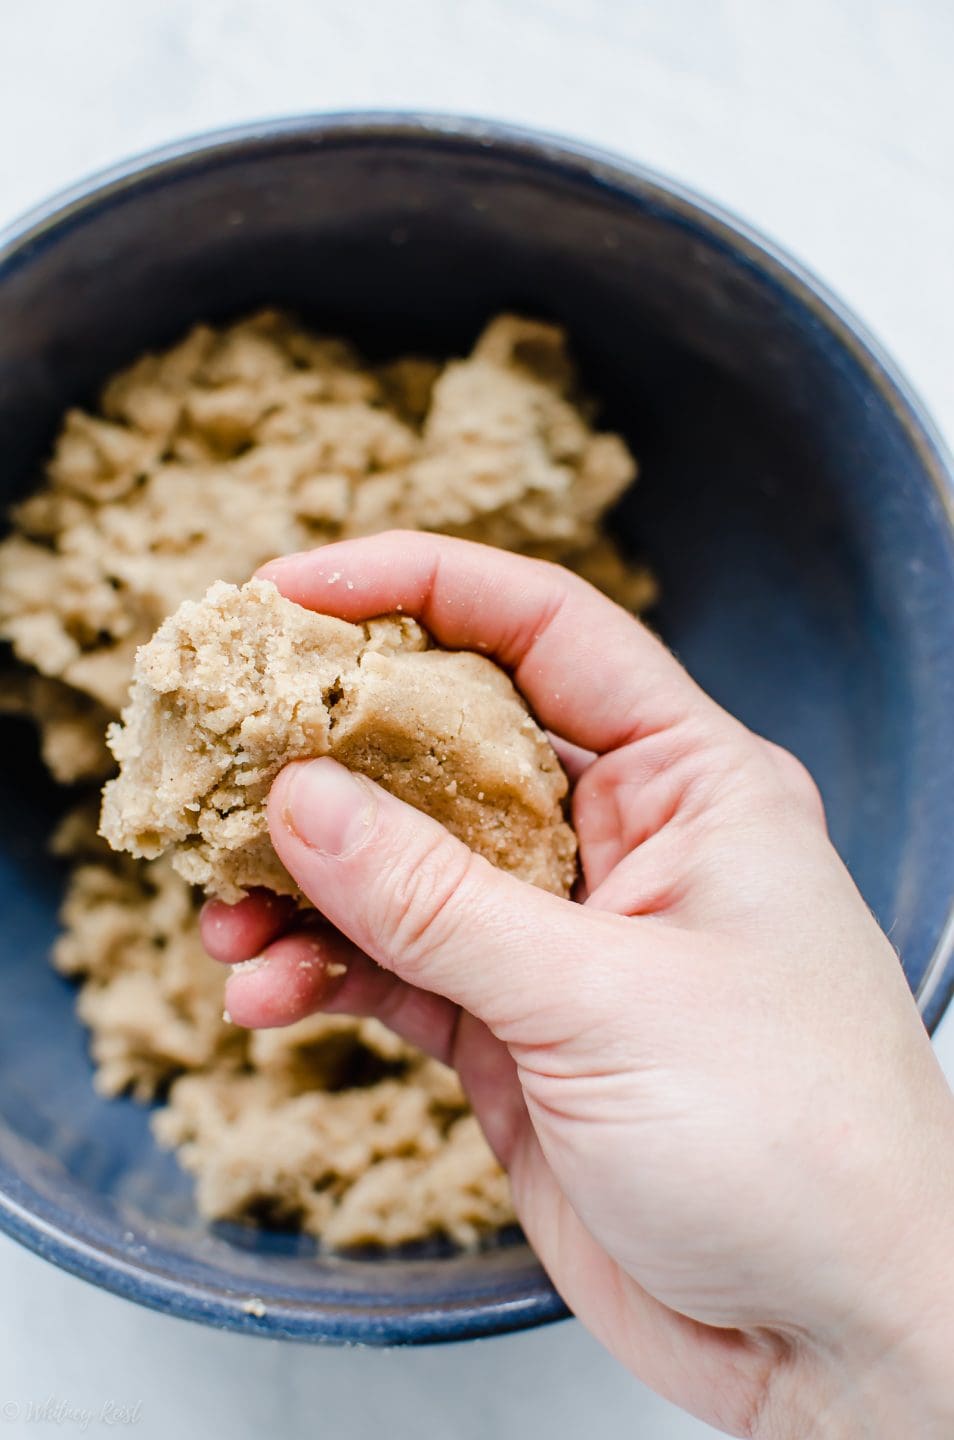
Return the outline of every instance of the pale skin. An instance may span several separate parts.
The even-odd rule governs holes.
[[[290,765],[272,787],[268,817],[275,850],[320,914],[305,922],[288,902],[257,894],[231,908],[212,901],[202,916],[206,948],[227,964],[262,954],[262,966],[229,977],[226,1005],[238,1025],[286,1025],[318,1009],[373,1016],[458,1070],[489,1141],[509,1173],[520,1223],[570,1308],[621,1361],[654,1389],[729,1434],[772,1439],[954,1435],[954,1286],[954,1105],[896,958],[830,843],[818,790],[796,759],[745,729],[704,694],[644,626],[561,568],[442,537],[393,533],[285,558],[260,571],[293,601],[355,621],[395,610],[417,617],[443,646],[482,651],[504,666],[558,746],[573,781],[572,810],[583,876],[573,900],[558,899],[490,867],[436,823],[327,759]]]

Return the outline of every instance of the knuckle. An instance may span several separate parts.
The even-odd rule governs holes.
[[[452,936],[458,921],[458,902],[461,890],[470,872],[474,857],[463,843],[444,833],[430,838],[425,844],[403,855],[388,884],[379,888],[381,906],[378,921],[383,946],[390,956],[400,961],[403,972],[421,965]]]
[[[694,816],[718,823],[727,816],[736,815],[748,822],[755,818],[761,822],[778,821],[786,823],[795,815],[826,826],[824,805],[817,785],[805,765],[789,751],[771,741],[743,732],[741,738],[724,746],[721,753],[710,754],[708,766],[694,775],[682,799]]]
[[[777,773],[788,796],[793,799],[817,818],[824,819],[824,807],[820,791],[813,777],[803,762],[788,750],[771,742],[767,742]]]

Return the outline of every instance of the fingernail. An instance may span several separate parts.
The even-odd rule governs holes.
[[[309,847],[327,855],[343,857],[358,849],[370,832],[376,806],[374,791],[366,781],[329,758],[321,758],[296,767],[291,777],[283,810],[283,819],[290,829]]]
[[[266,562],[255,571],[255,578],[267,578],[274,573],[280,573],[301,560],[302,552],[294,552],[276,557]]]

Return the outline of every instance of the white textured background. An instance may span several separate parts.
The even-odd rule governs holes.
[[[715,197],[791,249],[850,303],[902,364],[951,442],[954,431],[954,13],[949,0],[466,0],[46,0],[5,0],[0,9],[0,224],[64,184],[137,150],[207,127],[302,110],[399,107],[457,110],[553,129],[633,155]],[[682,1440],[714,1434],[655,1399],[606,1357],[574,1322],[507,1339],[419,1352],[324,1351],[218,1334],[142,1311],[53,1270],[6,1240],[0,1240],[0,1434],[77,1434],[80,1422],[4,1421],[4,1406],[55,1400],[98,1413],[104,1401],[142,1402],[136,1437],[285,1436],[450,1440],[632,1436]],[[947,1021],[938,1044],[949,1075],[954,1079],[954,1021]]]

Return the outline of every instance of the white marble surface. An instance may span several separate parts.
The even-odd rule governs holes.
[[[458,110],[548,127],[632,154],[716,197],[789,247],[849,302],[900,361],[950,440],[954,437],[954,271],[954,9],[948,0],[426,0],[134,0],[5,0],[0,19],[0,223],[80,175],[132,152],[199,129],[266,115],[322,108],[400,107]],[[608,1359],[574,1322],[508,1339],[424,1352],[321,1351],[218,1334],[147,1313],[63,1275],[2,1239],[0,1246],[0,1435],[79,1431],[84,1409],[94,1414],[87,1433],[101,1433],[104,1402],[139,1404],[135,1434],[191,1438],[227,1432],[237,1440],[257,1434],[428,1437],[631,1435],[677,1440],[713,1434],[648,1394]],[[938,1043],[948,1074],[954,1079],[954,1020],[946,1022]],[[60,1422],[29,1420],[28,1406],[52,1398],[61,1405]]]

